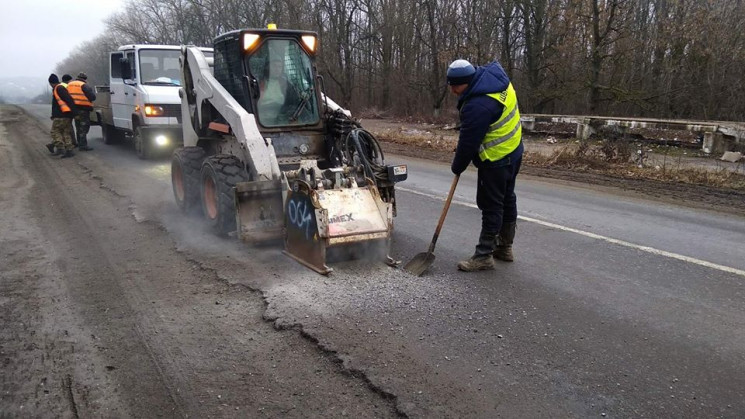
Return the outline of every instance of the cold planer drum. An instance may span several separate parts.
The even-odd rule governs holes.
[[[328,274],[333,270],[326,265],[327,249],[337,247],[347,247],[362,243],[382,244],[387,251],[392,229],[392,210],[390,205],[382,201],[374,184],[370,183],[364,187],[359,187],[355,184],[347,188],[324,190],[315,190],[307,183],[301,180],[294,180],[285,205],[285,220],[287,232],[285,238],[285,253],[297,261],[322,274]]]
[[[236,185],[237,221],[241,239],[250,242],[262,242],[273,239],[284,238],[284,253],[306,266],[325,276],[334,270],[327,266],[327,251],[337,250],[347,258],[373,257],[387,258],[393,224],[393,205],[384,201],[373,181],[365,177],[365,185],[358,185],[353,168],[333,168],[322,171],[314,167],[315,162],[306,161],[303,166],[311,168],[284,172],[285,181],[242,182]],[[283,207],[282,213],[275,210]]]

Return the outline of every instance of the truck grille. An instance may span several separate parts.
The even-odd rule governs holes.
[[[163,117],[175,117],[180,119],[181,115],[181,105],[179,104],[163,104],[165,105],[161,105],[164,111]]]

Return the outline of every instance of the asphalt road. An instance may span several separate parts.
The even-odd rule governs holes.
[[[367,416],[404,415],[414,417],[661,417],[745,417],[745,219],[646,199],[622,191],[526,177],[520,178],[517,190],[520,215],[513,264],[500,263],[496,271],[467,274],[456,271],[456,262],[472,253],[481,218],[475,206],[475,172],[464,173],[436,249],[437,261],[426,275],[418,279],[374,261],[338,262],[331,277],[318,276],[282,255],[279,248],[249,246],[211,236],[198,218],[186,218],[177,211],[170,188],[170,160],[139,161],[130,146],[104,146],[95,127],[90,136],[94,152],[78,153],[63,176],[80,177],[83,186],[98,185],[84,193],[122,200],[138,226],[157,226],[138,242],[149,243],[149,253],[176,251],[173,263],[192,262],[215,276],[214,282],[252,290],[263,298],[262,318],[278,335],[289,333],[304,342],[283,343],[339,362],[338,371],[324,366],[329,389],[357,384],[357,396],[365,399],[352,414]],[[447,165],[390,155],[389,162],[409,164],[409,179],[398,188],[399,214],[396,220],[392,256],[405,261],[427,248],[452,177]],[[203,405],[188,401],[200,396],[200,383],[207,374],[184,375],[176,373],[187,358],[194,364],[206,353],[194,350],[194,357],[154,350],[143,356],[156,365],[166,365],[155,380],[184,393],[168,392],[167,409],[189,416],[204,414]],[[283,393],[298,410],[270,410],[268,416],[340,416],[349,399],[326,395],[327,410],[288,390]],[[214,370],[236,363],[280,363],[284,352],[226,353],[216,341]],[[119,321],[137,329],[148,312],[147,303],[131,297]],[[168,330],[162,318],[149,321],[137,336],[147,348]],[[39,149],[34,158],[52,167],[61,163],[43,155],[45,137],[10,138],[10,142],[26,141]],[[48,106],[26,106],[27,110],[48,128]],[[229,330],[238,320],[229,308],[222,323],[212,320],[211,327]],[[115,266],[127,263],[134,256],[125,251],[108,263]],[[167,267],[158,267],[162,281],[174,281],[184,273],[169,275]],[[307,378],[300,370],[294,380],[286,377],[288,389]],[[100,327],[100,319],[82,323],[81,329]],[[235,297],[236,311],[240,300],[254,298],[251,293]],[[86,319],[84,310],[71,305],[70,311]],[[332,382],[336,375],[345,376],[352,383]],[[121,397],[124,411],[133,397]],[[187,320],[190,310],[173,311]],[[156,390],[148,403],[160,404]],[[129,296],[127,283],[117,285]],[[284,380],[267,374],[265,381]],[[39,230],[47,228],[39,216]]]

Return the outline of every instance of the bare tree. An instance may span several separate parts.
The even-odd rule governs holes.
[[[397,115],[441,115],[441,110],[454,103],[445,86],[445,70],[451,59],[466,58],[479,65],[498,59],[518,89],[523,112],[594,113],[672,117],[740,119],[745,111],[745,101],[740,93],[745,82],[740,74],[745,62],[745,40],[740,29],[745,18],[745,4],[740,0],[701,1],[689,0],[219,0],[128,0],[124,7],[107,19],[107,34],[84,43],[57,66],[59,71],[71,73],[85,70],[96,83],[107,80],[108,52],[123,43],[182,44],[210,45],[217,35],[240,28],[263,27],[272,21],[286,28],[314,30],[320,35],[318,67],[326,79],[326,89],[344,105],[354,108],[380,107]]]

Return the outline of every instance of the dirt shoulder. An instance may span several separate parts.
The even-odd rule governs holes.
[[[545,158],[568,146],[566,142],[547,143],[545,136],[531,136],[525,138],[526,155],[541,155],[540,164],[534,164],[530,157],[525,159],[521,173],[525,175],[586,184],[592,187],[611,188],[622,194],[640,194],[647,198],[697,208],[708,209],[745,216],[745,189],[721,187],[676,181],[664,181],[652,178],[646,178],[637,171],[614,168],[613,170],[595,169],[584,167],[574,168],[552,167],[544,165]],[[452,161],[453,152],[457,143],[457,134],[454,130],[428,124],[402,123],[384,120],[370,120],[362,120],[363,126],[378,138],[385,153],[426,159],[448,163]],[[716,174],[725,171],[733,171],[735,176],[741,177],[740,172],[745,173],[742,164],[720,162],[713,158],[695,157],[684,155],[682,151],[666,159],[652,153],[647,163],[658,171],[661,164],[666,164],[680,168],[691,168],[697,172],[704,171]]]

